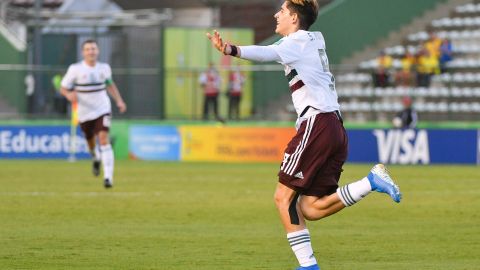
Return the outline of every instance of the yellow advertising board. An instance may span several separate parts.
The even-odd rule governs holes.
[[[295,133],[295,128],[267,128],[245,127],[230,127],[186,126],[182,126],[178,128],[182,137],[181,156],[181,160],[186,161],[215,161],[238,162],[281,162],[283,158],[283,154],[287,144]]]

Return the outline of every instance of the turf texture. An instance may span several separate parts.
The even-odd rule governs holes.
[[[231,269],[246,270],[253,269],[292,270],[298,265],[290,249],[273,203],[273,193],[276,183],[277,164],[168,163],[156,162],[120,161],[116,163],[115,187],[109,191],[103,188],[102,179],[91,176],[90,162],[42,161],[4,161],[0,162],[0,269],[186,269],[190,270]],[[387,195],[373,193],[356,205],[323,220],[308,223],[316,256],[322,270],[429,269],[480,269],[480,168],[475,166],[389,166],[392,175],[399,185],[404,195],[401,204],[393,203]],[[361,178],[368,173],[371,165],[347,165],[341,179],[342,185]]]

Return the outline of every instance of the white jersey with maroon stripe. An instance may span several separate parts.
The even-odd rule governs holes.
[[[76,91],[78,103],[78,118],[80,123],[91,120],[93,120],[103,115],[111,113],[111,103],[106,90],[107,85],[112,82],[112,73],[109,64],[97,62],[95,66],[89,66],[83,61],[77,63],[70,65],[67,72],[63,78],[61,83],[62,87]]]
[[[322,112],[330,112],[339,110],[339,106],[337,94],[335,88],[335,80],[329,69],[329,64],[326,52],[325,42],[323,36],[320,32],[311,32],[300,30],[283,38],[276,43],[269,46],[273,48],[281,58],[279,62],[284,66],[285,74],[289,82],[289,86],[292,93],[293,104],[299,117],[308,106],[312,107]]]

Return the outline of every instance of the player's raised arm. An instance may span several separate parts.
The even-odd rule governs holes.
[[[217,30],[214,30],[213,34],[207,33],[207,36],[211,42],[212,46],[225,55],[229,55],[248,60],[264,62],[273,61],[281,62],[281,59],[274,47],[277,45],[265,46],[258,46],[254,45],[250,46],[238,46],[234,45],[224,42],[220,34]]]
[[[211,42],[213,47],[217,49],[220,52],[226,55],[230,55],[238,57],[240,57],[240,52],[237,46],[228,44],[229,43],[225,43],[217,30],[214,30],[213,34],[208,33],[206,34],[209,39]]]

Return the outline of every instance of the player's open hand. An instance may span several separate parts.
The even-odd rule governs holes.
[[[214,47],[219,51],[223,53],[225,53],[225,51],[226,43],[224,43],[218,31],[216,30],[214,30],[213,35],[209,33],[206,33],[206,35],[209,39],[211,42],[213,47]]]
[[[118,108],[120,113],[125,113],[127,109],[127,108],[126,104],[122,101],[118,102],[117,103],[117,108]]]
[[[68,92],[65,96],[65,97],[69,102],[73,103],[77,102],[77,95],[75,91],[70,91],[72,92]]]

